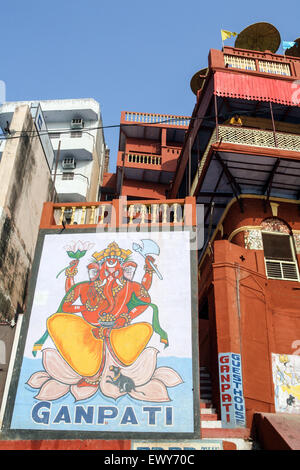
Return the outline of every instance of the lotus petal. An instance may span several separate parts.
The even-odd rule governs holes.
[[[146,384],[139,387],[129,393],[130,396],[138,400],[153,402],[166,402],[170,401],[170,400],[166,386],[160,381],[156,379],[152,379],[151,381]]]
[[[183,383],[183,381],[179,374],[173,369],[168,367],[159,367],[161,368],[156,369],[153,375],[153,379],[157,379],[164,383],[167,387],[173,387],[180,384],[181,383]]]
[[[48,401],[57,399],[63,396],[67,393],[68,393],[70,388],[69,385],[63,384],[53,379],[51,379],[44,383],[44,384],[40,390],[39,394],[34,397],[37,398],[35,399]]]
[[[121,369],[121,373],[131,378],[134,382],[136,387],[144,384],[148,382],[151,378],[155,370],[156,365],[158,350],[154,348],[150,347],[143,350],[143,351],[137,359],[132,365],[122,368]]]
[[[66,251],[76,251],[76,243],[78,242],[74,241],[71,241],[70,244],[65,246],[64,249],[66,249]]]
[[[47,348],[43,350],[43,364],[45,369],[49,374],[52,378],[65,384],[72,385],[77,383],[82,377],[74,371],[60,355],[56,349]]]
[[[72,385],[70,390],[74,397],[75,397],[76,401],[83,400],[87,399],[94,395],[98,390],[98,387],[88,386],[83,387],[79,387],[76,385]]]
[[[85,242],[85,249],[88,250],[89,250],[95,246],[95,243],[91,242]]]
[[[46,381],[50,379],[50,377],[48,373],[44,371],[38,371],[31,375],[31,376],[27,382],[27,384],[33,388],[35,388],[39,389]]]

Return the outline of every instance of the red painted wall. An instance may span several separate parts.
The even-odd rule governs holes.
[[[219,407],[218,353],[223,352],[241,353],[242,358],[244,395],[249,427],[254,412],[274,412],[274,389],[272,376],[271,353],[294,354],[293,341],[300,339],[300,285],[297,281],[274,280],[266,278],[263,250],[244,249],[244,232],[240,232],[229,241],[225,239],[216,240],[213,245],[213,255],[207,256],[201,268],[200,287],[200,295],[207,296],[209,302],[210,346],[211,358],[210,363],[213,382],[213,397]],[[259,226],[264,218],[273,217],[270,207],[265,211],[261,200],[245,199],[243,214],[237,204],[233,205],[223,222],[223,237],[228,238],[235,229],[245,226]],[[277,215],[295,230],[300,230],[300,214],[295,204],[280,203]],[[212,274],[208,275],[211,269]]]

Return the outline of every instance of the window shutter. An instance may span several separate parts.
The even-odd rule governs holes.
[[[289,261],[294,261],[294,259],[290,241],[290,236],[285,234],[281,235],[276,234],[262,233],[263,243],[264,248],[265,258],[270,259]]]
[[[264,248],[265,262],[267,277],[272,279],[291,280],[299,280],[299,276],[297,262],[294,256],[290,236],[286,234],[280,234],[262,233],[263,244]]]

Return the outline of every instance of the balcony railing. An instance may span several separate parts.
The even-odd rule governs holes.
[[[137,112],[124,112],[123,115],[124,122],[132,123],[151,124],[164,124],[170,126],[188,127],[190,122],[190,117],[183,116],[179,116],[164,114],[141,113]]]
[[[224,54],[224,58],[225,66],[229,68],[236,68],[244,70],[249,70],[262,72],[267,73],[280,75],[291,76],[290,64],[276,61],[270,61],[256,59],[235,55],[228,55]]]
[[[222,139],[222,142],[232,143],[259,147],[276,148],[284,150],[295,151],[300,152],[300,135],[280,132],[276,132],[276,140],[273,131],[233,126],[229,126],[219,125],[219,139]],[[216,131],[214,133],[216,137]]]
[[[247,71],[266,74],[272,74],[289,77],[297,77],[298,74],[300,58],[272,53],[268,51],[262,52],[235,48],[230,46],[225,46],[223,49],[223,57],[225,68],[234,68]]]
[[[211,145],[215,144],[218,141],[224,143],[229,143],[255,147],[270,148],[291,151],[300,152],[300,135],[280,132],[275,133],[272,131],[235,126],[219,125],[218,128],[218,140],[217,137],[217,129],[214,130],[212,135],[201,160],[199,164],[198,169],[191,188],[191,195],[193,195],[197,185],[201,173],[209,152]]]
[[[45,203],[40,228],[54,229],[66,226],[92,226],[100,229],[119,227],[125,227],[135,229],[138,227],[145,228],[152,226],[179,227],[196,225],[196,212],[195,199],[188,197],[184,199],[153,201],[129,201],[125,198],[118,199],[111,202],[79,203]]]
[[[157,155],[142,154],[136,153],[130,153],[126,154],[126,161],[129,163],[133,163],[147,165],[151,165],[160,166],[162,162],[162,160],[161,156]]]

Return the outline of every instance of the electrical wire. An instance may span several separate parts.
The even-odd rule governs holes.
[[[172,116],[170,118],[163,120],[159,122],[145,122],[147,123],[140,122],[120,124],[104,126],[98,126],[80,129],[73,129],[68,128],[62,129],[53,129],[45,131],[40,132],[36,130],[24,131],[25,130],[20,131],[12,130],[13,134],[4,134],[0,135],[0,140],[9,140],[13,139],[20,138],[30,135],[32,137],[36,137],[45,135],[49,135],[57,133],[62,134],[67,134],[79,132],[87,133],[90,131],[95,130],[117,128],[137,126],[140,126],[144,124],[149,125],[157,125],[171,123],[175,120]],[[204,120],[208,121],[216,118],[216,114],[211,115],[192,117],[176,117],[176,121],[187,121]],[[249,110],[239,109],[241,110],[232,111],[229,115],[224,116],[224,114],[219,114],[218,118],[227,118],[235,114],[243,115],[243,113],[249,113]],[[265,112],[262,112],[258,115],[264,115],[268,114],[267,109]],[[276,106],[273,106],[273,109],[276,110]],[[18,133],[21,135],[14,135]]]

